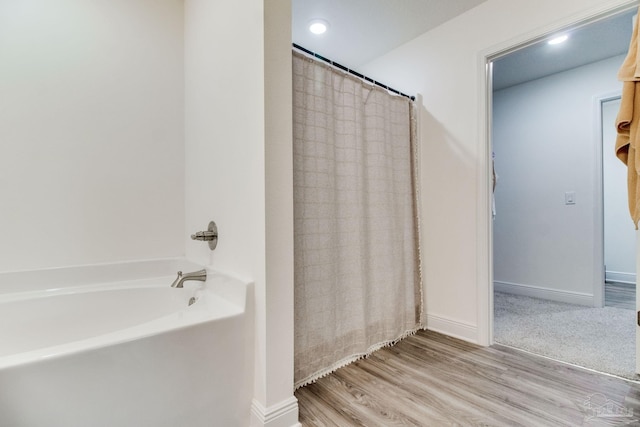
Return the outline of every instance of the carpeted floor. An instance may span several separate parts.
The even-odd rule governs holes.
[[[494,295],[494,341],[566,362],[630,379],[640,380],[635,373],[635,311],[615,307],[593,308],[497,292]]]

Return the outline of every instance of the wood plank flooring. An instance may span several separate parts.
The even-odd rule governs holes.
[[[635,310],[636,302],[636,288],[635,284],[631,284],[616,282],[605,282],[605,306],[611,306],[626,309]]]
[[[303,426],[557,426],[605,426],[640,425],[640,384],[592,372],[498,345],[485,348],[429,331],[422,331],[392,347],[381,349],[368,358],[351,364],[312,384],[297,390],[295,394],[299,401],[300,421]]]

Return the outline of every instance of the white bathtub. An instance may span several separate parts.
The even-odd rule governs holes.
[[[0,273],[0,427],[70,427],[243,426],[248,425],[253,361],[250,300],[251,285],[208,269],[207,282],[186,281],[183,289],[171,288],[177,260],[137,263],[20,273]],[[185,271],[198,270],[197,266],[186,265]],[[188,305],[193,296],[195,303]]]

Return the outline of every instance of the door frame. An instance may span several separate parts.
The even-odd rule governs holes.
[[[596,181],[594,184],[594,200],[599,200],[600,202],[597,207],[594,220],[594,229],[597,233],[596,238],[596,244],[594,256],[594,279],[601,277],[600,286],[594,282],[594,307],[604,307],[605,301],[605,276],[606,274],[604,260],[604,186],[603,149],[603,126],[602,119],[603,103],[621,98],[621,90],[611,92],[594,96],[594,141],[599,142],[596,144]]]
[[[492,160],[492,65],[494,61],[508,54],[544,40],[557,32],[572,30],[580,27],[638,7],[638,0],[629,0],[614,6],[606,5],[564,19],[547,26],[479,52],[478,57],[478,87],[480,92],[478,96],[479,128],[479,154],[477,158],[477,233],[476,237],[477,271],[477,306],[478,344],[487,346],[493,344],[493,228],[491,210],[492,184],[491,164]],[[603,255],[599,266],[604,271]]]

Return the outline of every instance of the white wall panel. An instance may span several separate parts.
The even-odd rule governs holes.
[[[24,1],[0,1],[0,161],[0,198],[2,202],[0,221],[0,270],[5,271],[177,256],[184,255],[184,233],[183,32],[182,2],[145,0],[121,1],[28,0]]]

